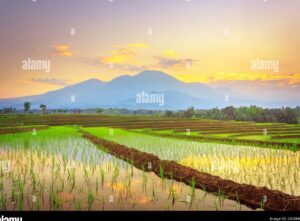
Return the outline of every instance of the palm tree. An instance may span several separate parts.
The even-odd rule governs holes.
[[[48,107],[44,104],[41,104],[40,107],[41,110],[42,108],[42,112],[45,113],[45,112],[47,108]]]
[[[31,103],[29,102],[24,102],[24,110],[27,114],[29,112],[31,107]]]

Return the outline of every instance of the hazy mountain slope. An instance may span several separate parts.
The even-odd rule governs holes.
[[[183,109],[192,106],[199,108],[203,108],[222,107],[230,105],[239,106],[252,104],[266,106],[281,106],[285,103],[281,100],[268,100],[258,99],[254,96],[248,97],[240,93],[235,92],[228,88],[219,87],[214,88],[201,83],[187,83],[180,81],[165,73],[158,71],[147,70],[133,76],[124,75],[116,78],[109,82],[103,82],[96,79],[92,79],[57,90],[52,91],[39,95],[30,96],[0,100],[0,108],[9,107],[15,107],[19,109],[23,108],[23,104],[26,100],[32,103],[32,108],[39,108],[39,104],[45,104],[50,108],[83,108],[112,107],[136,109]],[[155,103],[148,103],[138,104],[136,101],[137,94],[144,93],[150,93],[152,92],[164,94],[164,105],[159,105]]]

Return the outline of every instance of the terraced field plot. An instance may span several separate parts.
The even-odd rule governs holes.
[[[179,210],[246,210],[250,209],[240,205],[238,194],[231,196],[235,201],[228,200],[221,187],[210,191],[215,195],[208,194],[205,186],[196,186],[191,175],[181,174],[188,177],[188,182],[184,182],[180,179],[173,180],[172,174],[167,179],[157,173],[145,172],[143,167],[135,168],[130,160],[125,161],[121,155],[109,153],[106,147],[96,146],[81,136],[85,131],[105,140],[123,144],[125,149],[131,147],[142,152],[141,159],[144,153],[151,153],[163,160],[173,160],[183,167],[183,172],[192,168],[204,174],[220,176],[223,184],[233,181],[243,189],[243,184],[251,184],[251,189],[272,194],[273,199],[282,198],[284,193],[289,195],[284,196],[288,201],[277,201],[282,205],[270,204],[269,209],[300,208],[299,193],[300,193],[298,168],[300,167],[299,144],[299,125],[273,124],[257,124],[249,122],[239,122],[190,119],[178,119],[159,117],[129,116],[97,115],[45,115],[35,116],[28,115],[24,116],[0,116],[0,162],[10,163],[11,171],[7,173],[1,172],[0,189],[0,199],[1,209],[26,210]],[[258,196],[254,208],[264,208],[264,203],[269,207],[268,196]],[[245,202],[251,203],[251,193]],[[216,182],[216,178],[210,177]]]
[[[244,144],[250,145],[271,146],[291,147],[299,149],[300,139],[300,127],[297,125],[275,124],[270,125],[254,124],[244,125],[242,126],[237,123],[232,123],[231,125],[221,126],[212,127],[207,125],[203,128],[199,127],[194,128],[186,126],[186,129],[178,127],[172,129],[168,129],[154,128],[146,130],[137,129],[137,131],[141,131],[148,134],[172,137],[178,137],[182,138],[202,140],[220,142],[226,142]]]
[[[136,169],[133,165],[120,160],[103,151],[81,137],[76,128],[70,127],[53,127],[49,129],[37,131],[35,135],[30,132],[0,135],[0,161],[2,166],[0,176],[0,210],[249,210],[248,208],[226,198],[214,196],[203,191],[173,180],[162,179],[154,174]]]
[[[206,141],[224,143],[235,143],[258,146],[264,146],[268,147],[273,146],[300,149],[300,125],[292,125],[276,123],[261,123],[245,122],[223,121],[212,120],[190,119],[183,119],[162,117],[146,116],[125,116],[103,115],[68,115],[46,115],[34,116],[28,115],[22,116],[18,115],[4,116],[0,116],[0,128],[21,126],[48,125],[52,126],[59,125],[80,125],[85,127],[94,126],[111,127],[142,131],[151,134],[163,136],[179,137],[186,139],[194,139],[200,141]],[[187,136],[187,130],[191,131]]]
[[[85,128],[85,130],[95,135],[139,150],[144,152],[151,153],[158,156],[163,159],[169,160],[173,160],[183,165],[191,167],[203,172],[209,173],[215,175],[241,183],[251,184],[257,186],[265,186],[274,190],[279,190],[294,195],[300,195],[300,175],[299,171],[300,163],[300,153],[294,151],[278,149],[271,149],[255,147],[233,145],[209,143],[203,143],[163,138],[126,131],[119,129],[114,129],[112,134],[110,128]]]

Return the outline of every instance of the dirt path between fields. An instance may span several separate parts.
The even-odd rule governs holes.
[[[196,181],[195,187],[217,195],[221,191],[230,199],[237,201],[253,209],[260,208],[264,199],[268,200],[263,206],[264,210],[275,211],[300,211],[300,196],[293,196],[279,191],[271,190],[265,187],[258,187],[251,185],[237,183],[230,180],[223,179],[217,176],[201,172],[179,164],[174,161],[161,160],[160,158],[152,154],[147,153],[110,141],[92,135],[87,132],[83,132],[83,138],[90,140],[93,143],[100,146],[113,155],[132,164],[139,169],[147,171],[151,171],[158,175],[158,176],[176,180],[184,183],[190,185],[192,180]]]
[[[37,127],[32,126],[34,127],[30,127],[16,128],[0,128],[0,135],[5,134],[10,134],[15,133],[26,132],[33,131],[33,129],[40,130],[44,129],[48,129],[50,127],[48,126],[35,126]]]

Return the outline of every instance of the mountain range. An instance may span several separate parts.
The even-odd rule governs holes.
[[[48,109],[69,108],[79,108],[83,109],[90,108],[116,108],[139,109],[185,109],[191,106],[198,108],[204,109],[216,107],[222,107],[231,105],[236,106],[256,105],[263,106],[286,106],[285,101],[275,99],[271,100],[257,99],[257,97],[245,95],[227,88],[220,87],[214,88],[202,83],[185,83],[161,71],[147,70],[133,76],[125,75],[116,78],[108,82],[104,82],[97,79],[90,79],[73,85],[67,86],[61,89],[47,92],[43,94],[23,97],[4,99],[0,99],[0,108],[9,107],[14,107],[18,109],[22,108],[25,101],[30,101],[33,109],[39,108],[40,104],[46,104]],[[137,98],[140,94],[144,96],[143,102],[138,102]],[[163,103],[160,101],[155,99],[163,99]]]

